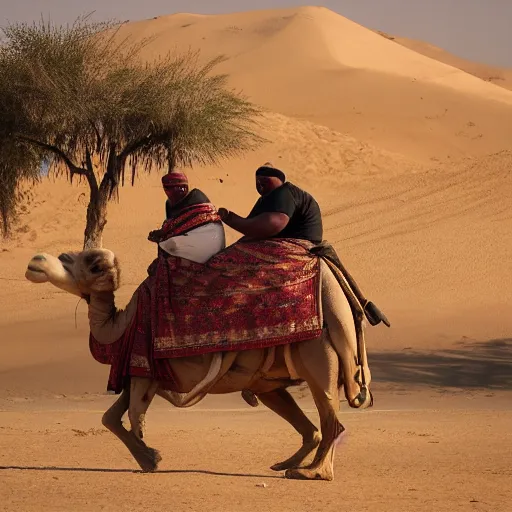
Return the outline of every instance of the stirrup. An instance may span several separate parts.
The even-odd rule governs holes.
[[[373,326],[375,326],[382,322],[388,327],[390,327],[390,323],[384,313],[382,313],[374,303],[369,301],[365,304],[364,311],[365,315],[369,323]]]

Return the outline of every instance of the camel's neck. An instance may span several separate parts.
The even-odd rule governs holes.
[[[100,325],[109,321],[115,313],[116,308],[115,305],[115,297],[114,292],[94,292],[90,294],[89,311],[89,315],[90,323]]]
[[[105,344],[109,344],[118,340],[123,334],[132,321],[136,306],[136,293],[131,299],[125,310],[117,310],[115,303],[115,297],[113,292],[94,292],[90,294],[89,311],[89,318],[90,330],[95,339],[100,343]]]

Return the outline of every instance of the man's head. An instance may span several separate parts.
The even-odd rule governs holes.
[[[263,196],[282,186],[286,180],[285,174],[280,170],[276,168],[269,162],[267,162],[256,170],[256,188],[259,194]]]
[[[162,184],[171,206],[174,206],[187,196],[189,189],[188,180],[185,174],[175,171],[162,176]]]

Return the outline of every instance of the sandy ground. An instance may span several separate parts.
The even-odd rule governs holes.
[[[155,403],[147,418],[147,443],[160,449],[163,459],[158,474],[140,474],[125,448],[98,423],[108,399],[102,398],[74,401],[66,400],[41,402],[29,412],[25,403],[0,412],[0,509],[7,511],[54,511],[131,510],[150,511],[161,509],[185,510],[244,511],[267,510],[277,511],[350,510],[393,512],[399,509],[410,511],[508,511],[512,497],[510,486],[512,455],[510,392],[450,392],[441,390],[393,391],[383,389],[372,411],[354,412],[342,408],[346,434],[337,451],[334,482],[303,482],[287,480],[268,469],[270,465],[294,452],[300,440],[283,421],[264,408],[255,410],[241,406],[240,399],[231,399],[233,409],[226,409],[227,399],[212,406],[205,403],[187,411],[170,410],[161,402]],[[308,409],[313,421],[316,416]]]
[[[356,509],[364,511],[479,511],[508,512],[511,499],[512,436],[509,429],[512,419],[512,340],[497,340],[491,343],[460,343],[448,350],[370,350],[375,406],[365,411],[353,411],[342,401],[340,417],[347,430],[337,451],[334,482],[299,482],[287,480],[267,468],[297,450],[300,439],[285,422],[261,405],[257,410],[247,407],[238,394],[210,397],[190,410],[176,410],[157,398],[147,414],[146,443],[160,450],[163,458],[158,474],[142,475],[124,446],[101,426],[101,416],[115,398],[103,394],[108,369],[87,358],[86,333],[82,327],[72,336],[69,320],[53,321],[47,329],[42,322],[25,326],[28,333],[38,332],[37,343],[47,355],[31,367],[19,362],[17,369],[5,370],[5,358],[0,373],[0,511],[57,511],[128,510],[151,511],[157,509],[234,511],[295,511]],[[318,426],[318,419],[308,391],[300,387],[293,391],[302,407]],[[69,344],[67,351],[57,348],[64,343]]]
[[[269,142],[253,153],[219,165],[187,171],[192,185],[205,191],[217,207],[225,206],[244,216],[256,199],[253,171],[268,159],[286,171],[289,180],[313,193],[323,210],[325,233],[363,289],[387,314],[393,326],[368,329],[367,342],[376,403],[372,410],[355,412],[342,403],[342,419],[348,431],[337,452],[335,482],[289,482],[267,468],[294,452],[300,440],[284,422],[263,407],[251,409],[237,396],[211,397],[188,411],[175,410],[157,400],[148,415],[147,443],[161,450],[164,458],[158,475],[141,475],[123,445],[101,427],[101,416],[114,398],[104,394],[109,369],[93,361],[87,346],[87,305],[48,285],[36,286],[23,279],[27,263],[36,252],[58,253],[81,248],[87,192],[85,186],[51,178],[33,189],[11,240],[0,242],[0,511],[190,510],[249,511],[261,510],[476,511],[511,511],[512,329],[512,234],[512,92],[491,82],[487,67],[460,61],[418,43],[389,40],[323,8],[306,8],[210,16],[183,14],[132,23],[125,27],[136,39],[156,35],[145,56],[150,57],[173,48],[202,47],[205,58],[224,52],[228,57],[220,69],[230,73],[230,82],[268,110],[259,128]],[[116,253],[122,264],[122,285],[117,295],[118,306],[124,305],[143,278],[156,252],[146,233],[162,224],[165,202],[157,173],[121,190],[119,203],[110,204],[103,245]],[[294,392],[316,422],[309,393],[299,389]],[[237,237],[227,229],[229,243]]]

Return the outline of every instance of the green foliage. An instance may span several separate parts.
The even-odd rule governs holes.
[[[37,178],[39,165],[44,158],[52,158],[55,167],[65,168],[71,180],[76,175],[86,178],[91,188],[91,204],[105,197],[109,200],[116,195],[119,185],[124,183],[127,168],[133,185],[137,169],[148,171],[155,168],[217,163],[221,158],[230,157],[251,149],[262,141],[255,133],[255,121],[261,111],[240,95],[228,89],[226,76],[214,73],[216,66],[222,61],[220,57],[202,64],[198,52],[163,56],[151,62],[144,62],[140,54],[150,41],[133,42],[121,35],[123,27],[108,23],[93,23],[87,17],[78,19],[72,26],[56,26],[42,21],[37,24],[14,24],[3,29],[3,43],[0,49],[0,148],[0,210],[2,214],[4,231],[8,230],[8,219],[15,210],[17,189],[22,180]]]
[[[0,227],[4,237],[9,235],[11,226],[16,217],[17,209],[17,204],[23,199],[24,195],[23,191],[20,186],[21,183],[25,183],[32,184],[38,181],[40,177],[40,154],[32,148],[23,143],[2,144],[0,140]]]

